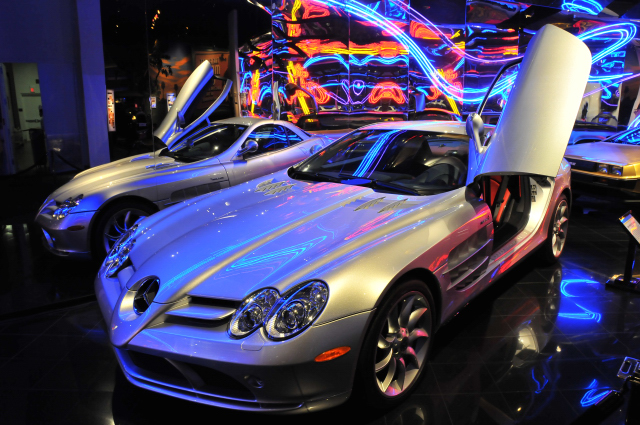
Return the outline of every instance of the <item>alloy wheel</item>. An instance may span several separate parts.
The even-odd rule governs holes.
[[[140,219],[146,217],[148,213],[136,208],[125,208],[127,209],[120,210],[109,219],[105,226],[103,234],[103,242],[106,253],[109,253],[115,242]]]
[[[407,294],[392,307],[378,337],[375,359],[374,371],[379,390],[387,396],[396,396],[402,393],[413,384],[419,375],[420,369],[426,359],[432,328],[431,307],[428,300],[423,294],[414,291]]]
[[[567,201],[563,199],[558,205],[555,211],[551,244],[553,253],[556,258],[560,256],[564,248],[568,231],[569,217],[568,218],[569,212]]]

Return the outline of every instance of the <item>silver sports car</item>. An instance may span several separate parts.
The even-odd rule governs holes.
[[[45,245],[52,253],[63,256],[87,256],[91,254],[101,260],[111,248],[114,242],[140,218],[190,198],[244,182],[293,165],[329,143],[331,139],[321,136],[314,137],[288,122],[249,118],[235,118],[212,122],[207,119],[226,96],[230,88],[229,80],[220,97],[201,113],[202,95],[216,78],[211,65],[206,60],[190,76],[168,114],[154,134],[168,147],[149,154],[130,157],[81,172],[49,196],[37,214],[36,221],[43,229]]]
[[[95,280],[97,296],[117,358],[128,379],[137,386],[180,398],[221,407],[254,411],[307,412],[338,405],[356,393],[373,406],[387,407],[405,399],[423,374],[433,333],[477,295],[536,248],[542,260],[552,262],[561,255],[566,239],[570,205],[570,169],[563,157],[590,70],[591,54],[583,42],[555,26],[546,26],[533,37],[523,61],[502,71],[489,94],[509,97],[500,120],[489,134],[479,117],[484,105],[464,123],[435,121],[380,123],[357,129],[290,169],[190,200],[142,220],[127,231],[110,252]],[[547,93],[554,93],[554,103],[547,102]],[[520,67],[516,78],[513,66]]]

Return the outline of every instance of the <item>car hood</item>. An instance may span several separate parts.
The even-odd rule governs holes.
[[[420,209],[426,205],[445,204],[452,198],[452,192],[429,196],[410,196],[376,192],[364,187],[322,182],[304,182],[290,179],[285,171],[214,193],[167,209],[144,220],[130,257],[137,271],[127,284],[129,288],[141,278],[152,275],[160,278],[160,289],[154,302],[165,303],[176,301],[188,295],[241,301],[247,294],[264,287],[274,287],[281,292],[306,279],[319,277],[319,269],[336,264],[348,254],[399,232],[413,228],[420,220],[415,214],[424,215]]]
[[[596,142],[594,143],[582,144],[568,147],[565,153],[565,158],[572,158],[623,166],[631,164],[640,163],[640,147],[633,145],[629,145],[604,142]]]
[[[82,194],[86,197],[90,194],[98,192],[102,189],[132,179],[142,179],[154,176],[157,172],[156,167],[162,163],[165,169],[177,164],[174,159],[167,157],[160,157],[153,154],[145,154],[126,158],[96,167],[87,170],[76,175],[73,179],[56,190],[49,196],[59,202],[61,202],[71,197],[75,197]],[[81,208],[84,203],[80,203]]]

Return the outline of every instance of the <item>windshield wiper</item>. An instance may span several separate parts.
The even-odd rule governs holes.
[[[367,181],[366,185],[368,186],[387,189],[391,189],[400,192],[407,193],[412,195],[423,196],[418,191],[401,185],[385,182],[381,182],[377,180],[367,178],[363,178],[348,174],[340,174],[336,177],[321,173],[299,171],[293,170],[294,178],[301,177],[305,177],[315,179],[325,179],[334,182],[346,184],[350,184],[348,180],[365,180]],[[356,186],[360,184],[352,184]]]
[[[421,196],[421,193],[416,190],[400,185],[389,182],[381,182],[377,180],[373,180],[371,184],[377,187],[391,189],[410,194],[414,195]]]
[[[293,169],[293,177],[295,178],[300,177],[305,178],[310,178],[316,180],[320,179],[324,179],[328,180],[332,182],[336,182],[341,183],[342,179],[332,176],[326,174],[311,172],[300,171]]]
[[[350,178],[356,180],[367,180],[370,182],[366,184],[374,187],[390,189],[414,195],[421,196],[421,194],[417,190],[413,189],[397,184],[390,182],[382,182],[378,180],[360,177],[344,174],[338,175],[346,179]]]

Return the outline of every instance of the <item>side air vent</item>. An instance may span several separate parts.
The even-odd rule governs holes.
[[[473,283],[483,273],[487,266],[492,241],[489,237],[486,227],[477,232],[460,245],[452,250],[449,255],[448,262],[448,270],[449,278],[451,283],[449,288],[454,287],[458,290],[463,290]]]
[[[210,183],[201,185],[179,190],[171,193],[170,198],[170,204],[178,203],[197,196],[213,192],[221,188],[221,183],[217,182]]]

